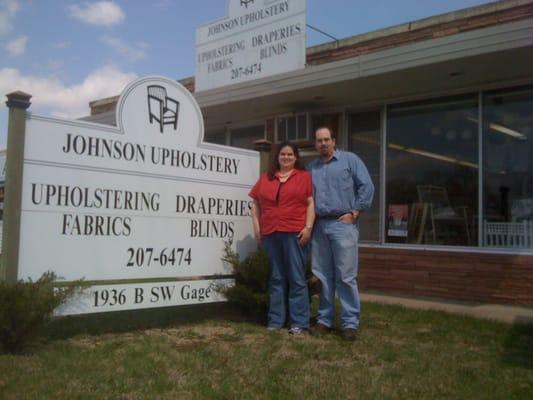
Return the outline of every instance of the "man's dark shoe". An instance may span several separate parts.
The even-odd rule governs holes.
[[[315,325],[310,328],[310,331],[311,335],[315,336],[319,336],[324,335],[330,332],[331,330],[332,329],[320,323],[316,323]]]
[[[347,341],[355,341],[357,337],[357,330],[352,328],[347,328],[342,330],[342,338]]]

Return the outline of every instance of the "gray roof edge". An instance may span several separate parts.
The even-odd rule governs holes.
[[[116,126],[115,115],[115,110],[111,110],[113,111],[108,111],[101,113],[96,114],[82,117],[78,118],[78,120],[90,122],[94,122],[99,123],[106,125]],[[113,98],[109,98],[107,99],[111,99]]]
[[[89,102],[89,105],[91,108],[97,106],[104,105],[118,101],[119,95],[115,95],[115,96],[106,97],[106,98],[99,99],[92,101]]]
[[[313,54],[324,51],[348,46],[370,40],[389,36],[395,34],[416,30],[440,24],[492,13],[533,3],[533,0],[500,0],[486,4],[466,8],[413,21],[369,32],[364,33],[346,38],[313,46],[307,48],[307,54]]]

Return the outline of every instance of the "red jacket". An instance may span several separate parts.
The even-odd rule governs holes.
[[[308,171],[295,169],[285,183],[279,181],[278,172],[273,180],[269,180],[267,173],[261,175],[261,176],[248,195],[259,203],[261,213],[260,218],[261,234],[266,235],[276,232],[299,232],[304,228],[306,219],[306,212],[308,204],[308,198],[312,196],[312,186],[311,175]]]

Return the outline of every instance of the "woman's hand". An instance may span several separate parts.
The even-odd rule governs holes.
[[[311,235],[311,228],[305,227],[298,233],[298,237],[300,246],[303,246],[309,242]]]
[[[260,244],[261,244],[261,240],[262,238],[260,228],[259,226],[254,226],[254,234],[256,241]]]
[[[300,246],[303,246],[309,242],[312,233],[312,229],[315,219],[314,201],[312,196],[307,198],[307,206],[305,220],[305,225],[303,229],[299,232],[298,237]]]
[[[260,243],[261,245],[261,239],[260,218],[261,210],[258,201],[254,199],[252,204],[251,211],[252,220],[255,238],[259,245]]]

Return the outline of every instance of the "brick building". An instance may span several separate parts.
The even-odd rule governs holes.
[[[330,125],[337,134],[337,143],[340,148],[356,152],[367,164],[377,189],[373,207],[361,219],[360,286],[367,290],[474,301],[533,305],[533,0],[506,0],[433,17],[308,48],[305,69],[216,89],[194,93],[194,78],[180,80],[194,94],[204,114],[205,141],[252,149],[254,140],[267,139],[274,143],[286,139],[297,141],[307,159],[315,156],[312,133],[317,126]],[[91,121],[114,125],[116,97],[91,102]]]

